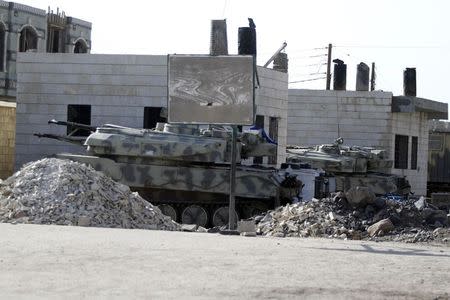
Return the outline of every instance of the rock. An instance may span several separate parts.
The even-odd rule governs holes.
[[[381,209],[385,208],[386,207],[386,203],[385,199],[381,198],[382,197],[377,197],[375,200],[374,205],[376,208]]]
[[[421,213],[423,218],[429,224],[434,224],[437,222],[442,223],[440,224],[447,225],[448,223],[448,219],[447,214],[445,211],[428,208],[424,208]]]
[[[196,224],[181,224],[181,229],[182,231],[191,232],[195,232],[198,228],[199,226]]]
[[[256,237],[256,232],[241,232],[240,235],[243,236],[252,237]]]
[[[353,187],[349,189],[346,193],[346,197],[349,204],[354,207],[364,207],[369,204],[373,204],[375,201],[376,197],[375,195],[369,188],[365,187],[357,186],[358,187]]]
[[[197,232],[206,233],[209,231],[207,229],[201,226],[198,226],[197,230],[195,231]]]
[[[341,233],[343,234],[339,235],[339,238],[342,239],[347,239],[347,234],[345,233]]]
[[[391,231],[395,228],[393,224],[390,220],[389,218],[385,219],[384,219],[370,226],[367,230],[368,233],[370,237],[379,236],[381,236]]]
[[[422,196],[415,202],[414,203],[415,207],[419,210],[421,211],[422,210],[427,206],[426,198]]]
[[[239,233],[248,232],[255,232],[256,234],[256,228],[254,220],[241,220],[243,221],[238,221],[237,225],[237,229]]]

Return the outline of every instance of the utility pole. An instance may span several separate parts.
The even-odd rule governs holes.
[[[332,49],[332,45],[331,42],[328,46],[328,55],[327,68],[326,85],[326,90],[330,90],[331,78],[331,65]]]

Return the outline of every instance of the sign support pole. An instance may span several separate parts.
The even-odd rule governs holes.
[[[229,206],[229,230],[236,230],[236,224],[237,220],[235,220],[235,200],[236,178],[236,163],[237,141],[237,126],[232,124],[232,143],[231,156],[230,179],[230,183]]]

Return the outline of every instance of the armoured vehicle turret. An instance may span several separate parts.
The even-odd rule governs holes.
[[[186,223],[196,223],[203,226],[217,226],[226,224],[228,220],[228,201],[229,197],[231,149],[231,131],[224,127],[211,126],[201,129],[195,125],[177,125],[165,123],[158,123],[155,129],[139,129],[110,125],[104,125],[98,128],[79,124],[52,120],[48,122],[92,131],[84,141],[70,136],[36,135],[81,144],[86,147],[86,155],[66,154],[58,154],[57,157],[69,159],[89,164],[96,169],[105,173],[115,180],[129,186],[151,202],[159,207],[163,212],[179,222]],[[259,166],[247,166],[243,163],[246,158],[254,156],[268,156],[275,155],[277,145],[266,140],[259,131],[245,131],[238,134],[236,182],[236,213],[241,218],[246,218],[289,201],[298,194],[301,184],[294,178],[281,175],[276,169]]]
[[[389,158],[386,151],[382,149],[377,149],[372,147],[344,146],[342,138],[338,138],[333,144],[326,144],[309,147],[287,146],[287,162],[296,163],[308,163],[314,168],[324,170],[326,173],[334,175],[336,183],[336,190],[345,191],[355,186],[365,186],[371,188],[374,193],[380,195],[392,194],[401,195],[408,195],[410,191],[410,186],[405,177],[388,173],[393,163]]]

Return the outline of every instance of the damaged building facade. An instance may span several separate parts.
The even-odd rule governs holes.
[[[91,46],[91,23],[72,17],[67,16],[61,11],[47,11],[37,8],[13,2],[0,1],[0,72],[0,97],[5,101],[15,101],[17,83],[16,74],[16,66],[17,54],[21,52],[79,53],[89,53]]]
[[[0,112],[1,118],[0,136],[4,142],[0,150],[0,178],[5,178],[12,174],[14,167],[14,143],[16,116],[15,112],[17,89],[16,63],[18,54],[24,52],[77,53],[89,53],[91,46],[91,23],[72,17],[67,16],[61,11],[47,11],[37,8],[17,3],[0,0],[0,104]]]
[[[288,144],[309,146],[319,144],[332,144],[339,136],[345,140],[343,144],[385,148],[389,154],[389,159],[393,161],[392,174],[406,176],[412,187],[412,192],[419,195],[425,195],[427,187],[428,146],[429,119],[448,119],[448,108],[446,103],[420,98],[414,95],[394,96],[391,92],[377,91],[317,90],[295,89],[289,89],[288,122],[287,140]]]

